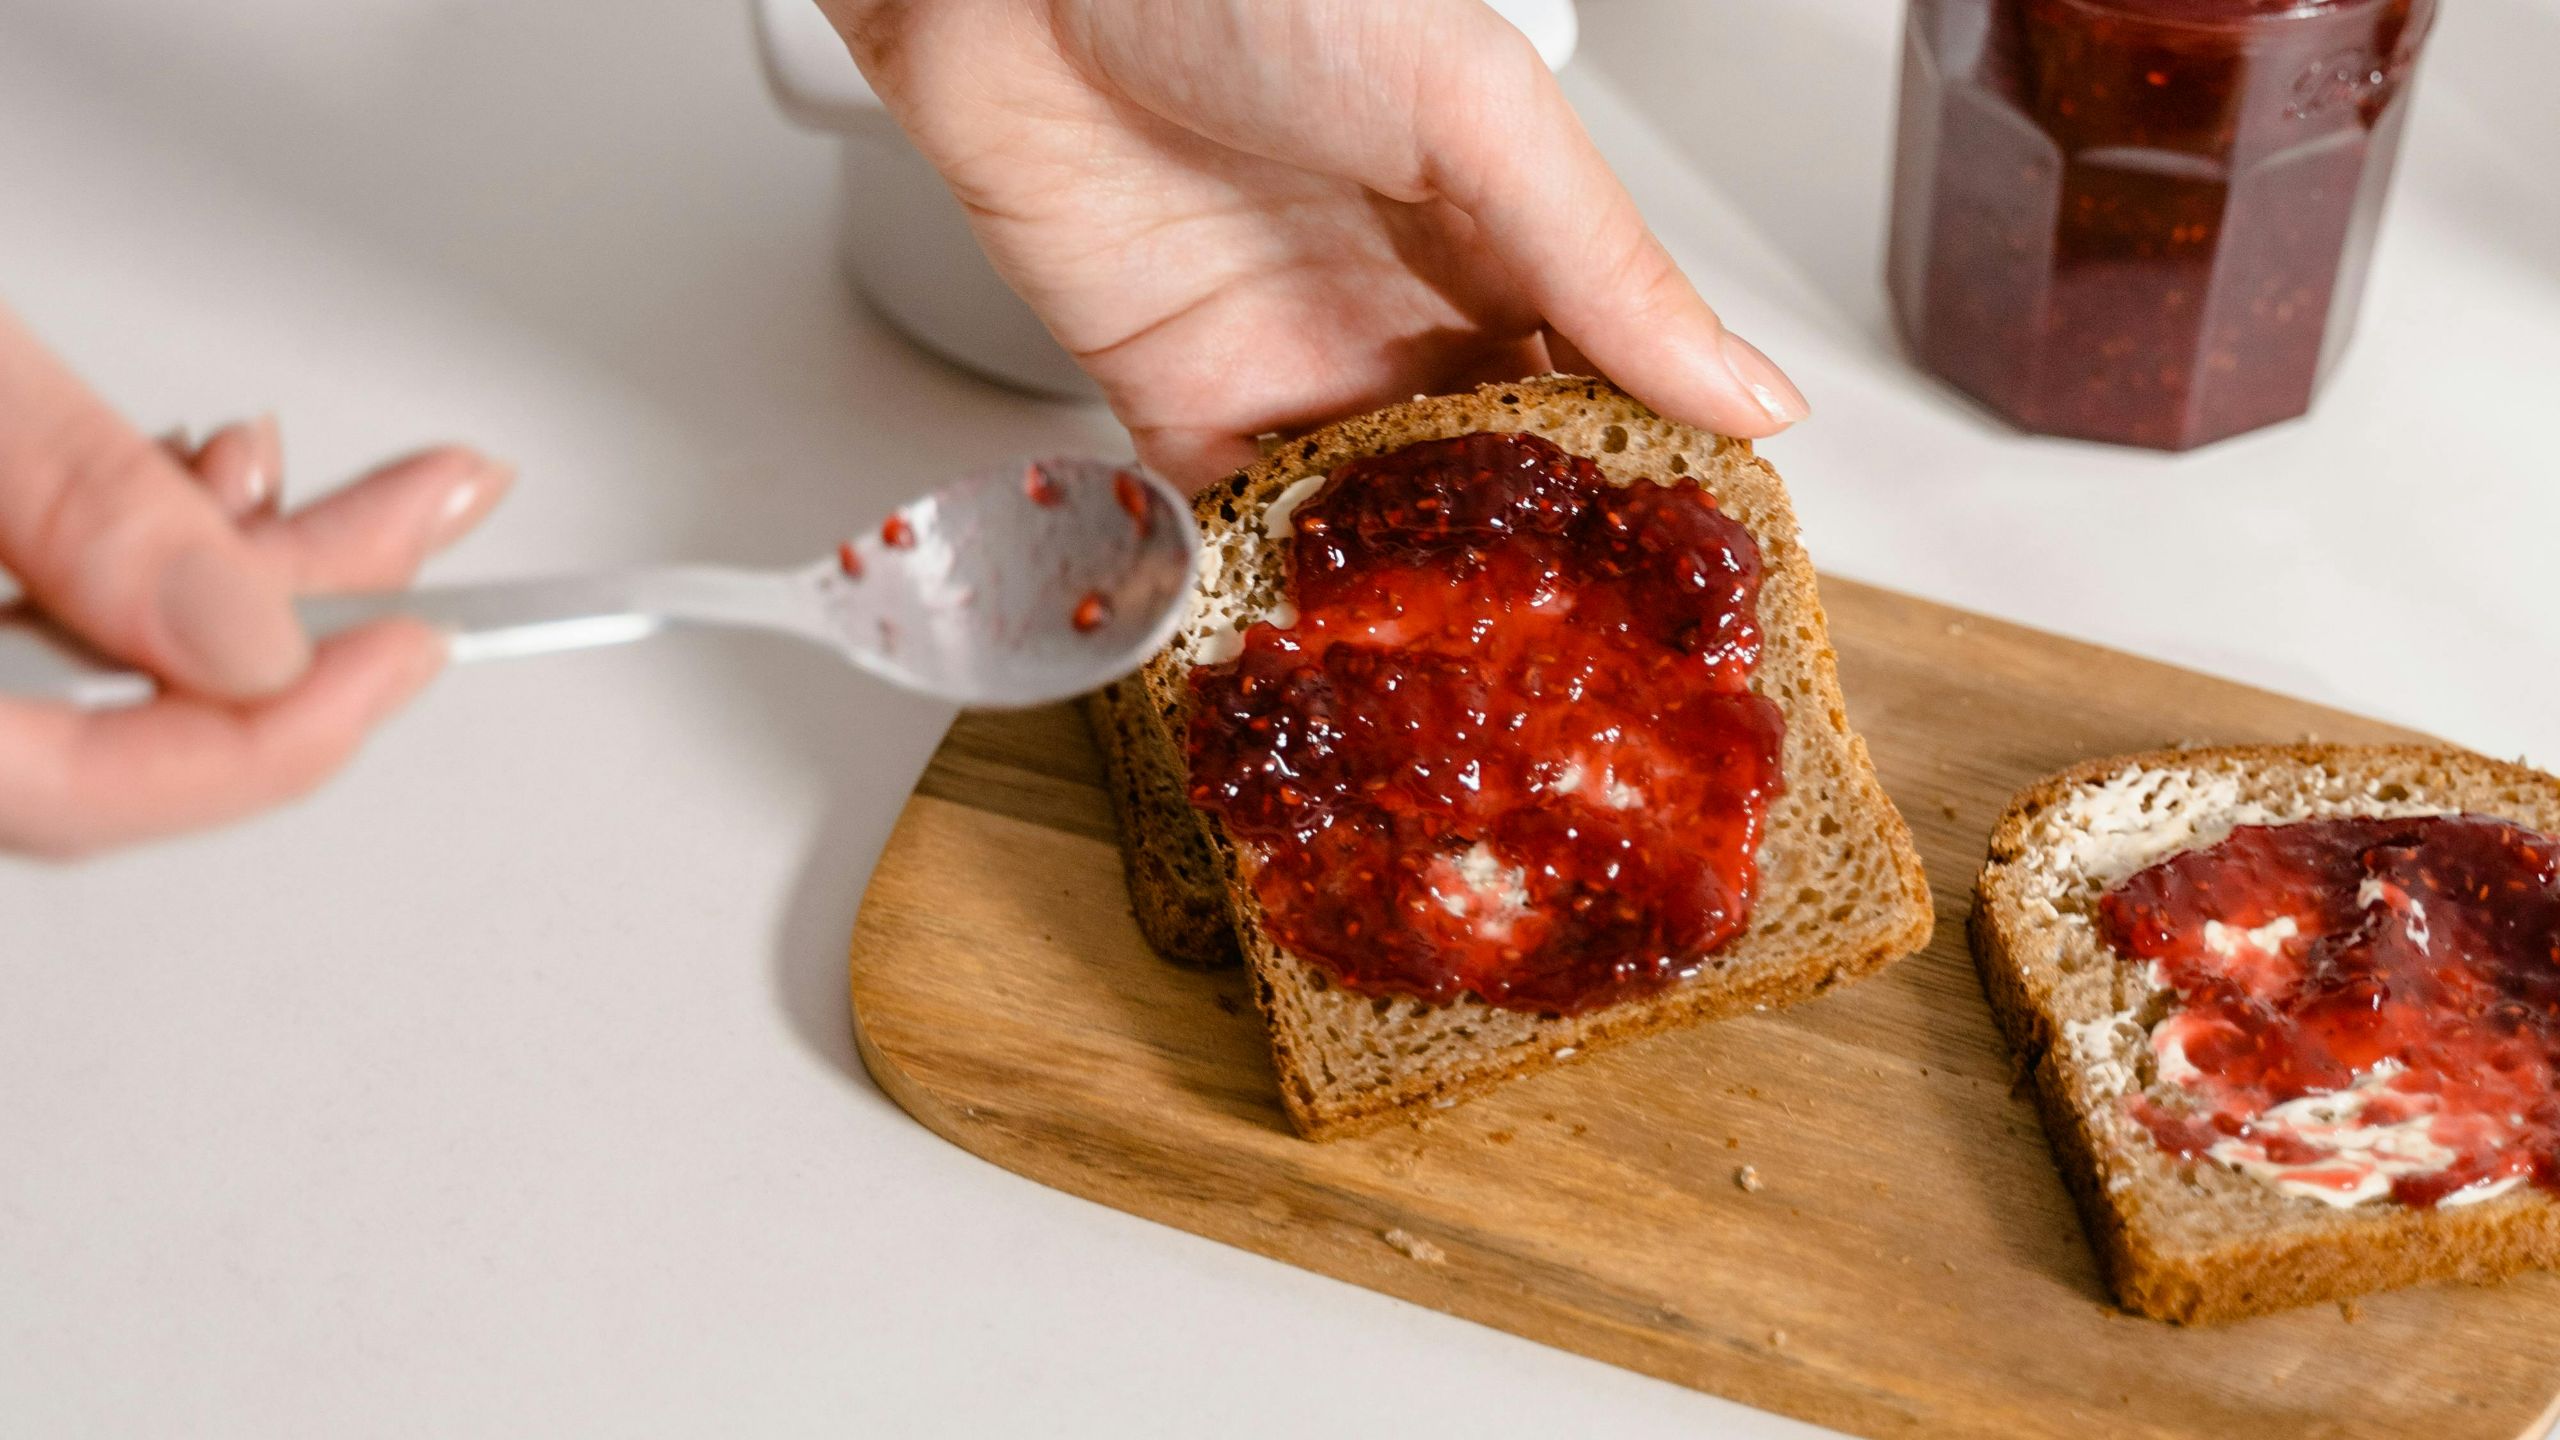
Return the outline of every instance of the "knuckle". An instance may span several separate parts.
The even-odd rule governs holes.
[[[271,747],[260,758],[260,769],[264,777],[262,805],[281,805],[305,799],[325,785],[347,762],[362,737],[357,734],[334,734],[298,738],[292,742]]]
[[[35,579],[62,593],[92,601],[122,583],[121,569],[111,559],[157,522],[153,507],[143,502],[147,478],[154,467],[168,462],[152,443],[111,423],[70,426],[56,436],[52,474],[37,481],[40,490],[14,547]]]
[[[1640,227],[1621,238],[1614,255],[1604,258],[1593,270],[1605,280],[1606,292],[1620,297],[1619,304],[1630,314],[1649,323],[1699,304],[1689,280],[1669,252]]]

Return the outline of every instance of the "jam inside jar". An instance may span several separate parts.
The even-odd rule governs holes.
[[[1910,0],[1887,274],[1897,323],[1919,362],[2027,431],[2173,450],[2192,447],[2302,414],[2350,334],[2408,102],[2408,82],[2435,0]]]

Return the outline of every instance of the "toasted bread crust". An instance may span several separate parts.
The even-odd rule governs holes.
[[[2262,771],[2285,765],[2351,776],[2424,770],[2459,771],[2488,787],[2536,792],[2560,810],[2560,780],[2535,770],[2444,746],[2299,744],[2162,750],[2092,760],[2047,778],[2013,798],[1995,826],[1967,927],[1978,970],[1996,1019],[2028,1074],[2049,1144],[2118,1303],[2137,1313],[2182,1324],[2216,1323],[2430,1281],[2486,1282],[2560,1264],[2560,1201],[2530,1188],[2476,1206],[2413,1208],[2383,1202],[2330,1213],[2316,1201],[2291,1200],[2302,1222],[2271,1226],[2237,1222],[2228,1236],[2206,1247],[2174,1245],[2153,1218],[2168,1203],[2189,1203],[2135,1186],[2109,1189],[2101,1158],[2122,1143],[2074,1092],[2074,1061],[2062,1039],[2053,993],[2024,955],[2031,918],[2005,891],[2004,871],[2028,858],[2033,821],[2075,791],[2133,768],[2165,770],[2234,765]]]
[[[1181,773],[1168,770],[1145,717],[1146,693],[1141,682],[1126,679],[1087,696],[1084,713],[1105,761],[1107,787],[1122,836],[1124,868],[1134,915],[1151,948],[1175,963],[1205,969],[1232,966],[1239,958],[1232,913],[1222,879],[1224,863],[1211,852],[1203,825],[1184,800]]]
[[[1489,1046],[1467,1064],[1364,1088],[1322,1084],[1319,1057],[1301,1052],[1300,1003],[1331,988],[1323,976],[1273,946],[1249,887],[1239,879],[1233,845],[1214,821],[1199,826],[1219,863],[1235,941],[1250,966],[1289,1117],[1301,1134],[1329,1141],[1474,1097],[1512,1079],[1664,1030],[1809,998],[1925,945],[1935,921],[1924,872],[1907,827],[1881,789],[1863,741],[1849,730],[1814,578],[1775,473],[1741,441],[1671,427],[1602,381],[1555,375],[1398,405],[1291,440],[1198,497],[1194,513],[1213,536],[1257,518],[1262,504],[1293,478],[1325,473],[1356,457],[1384,453],[1432,436],[1482,431],[1539,430],[1532,413],[1568,405],[1600,418],[1677,431],[1691,448],[1726,467],[1748,467],[1772,512],[1753,528],[1763,552],[1762,616],[1786,618],[1785,644],[1801,646],[1808,689],[1785,699],[1792,743],[1830,747],[1851,791],[1843,801],[1882,858],[1884,923],[1848,943],[1787,966],[1734,975],[1703,975],[1662,993],[1570,1019],[1541,1020],[1505,1054]],[[1116,703],[1122,715],[1144,704],[1133,726],[1096,707],[1096,731],[1112,758],[1115,794],[1135,794],[1149,774],[1181,781],[1183,760],[1176,738],[1187,728],[1187,665],[1171,650],[1142,671],[1143,702],[1124,694]],[[1178,959],[1198,953],[1190,900],[1142,878],[1143,865],[1131,861],[1136,905],[1147,934],[1176,937]],[[1147,847],[1166,826],[1123,802],[1124,841]],[[1445,1009],[1490,1009],[1471,999]]]

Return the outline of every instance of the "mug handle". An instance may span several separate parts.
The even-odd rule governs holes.
[[[748,0],[763,74],[778,106],[796,125],[823,132],[893,138],[900,133],[832,26],[812,0]],[[1488,0],[1489,4],[1525,34],[1551,69],[1560,69],[1571,58],[1579,38],[1575,0]]]

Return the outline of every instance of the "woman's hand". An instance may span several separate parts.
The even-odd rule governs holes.
[[[151,672],[163,682],[163,697],[135,708],[97,713],[0,700],[0,849],[60,858],[228,820],[300,795],[341,766],[369,729],[418,690],[442,663],[442,641],[416,624],[381,623],[311,646],[288,607],[294,593],[403,586],[424,557],[467,532],[505,492],[512,472],[463,449],[437,448],[394,463],[290,516],[280,511],[281,449],[272,420],[231,424],[199,445],[144,439],[70,374],[4,309],[0,309],[0,562],[38,609],[103,652]]]
[[[1254,458],[1251,439],[1430,390],[1560,368],[1601,372],[1661,412],[1729,434],[1766,436],[1807,413],[1802,396],[1764,355],[1724,329],[1647,227],[1525,38],[1479,0],[820,0],[893,113],[962,199],[993,262],[1100,384],[1151,465],[1196,484]]]

